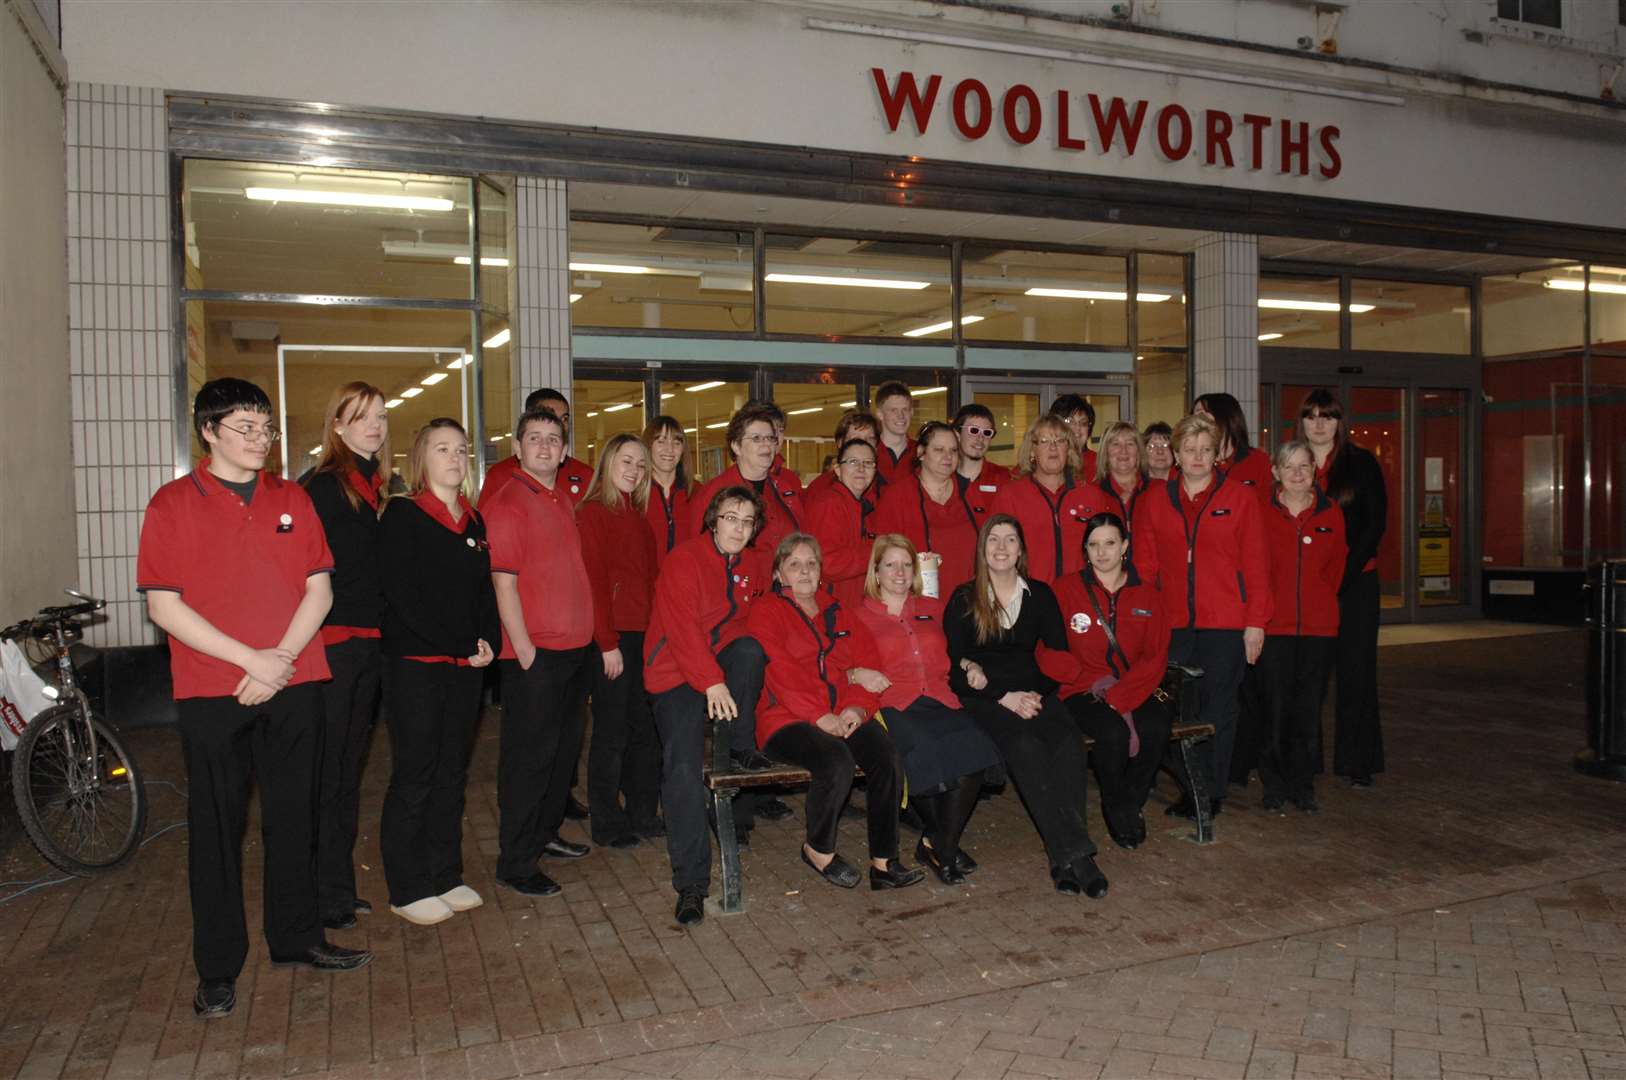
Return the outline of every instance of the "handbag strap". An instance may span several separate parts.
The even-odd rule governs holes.
[[[1089,578],[1092,572],[1087,568],[1081,572],[1085,590],[1094,610],[1098,624],[1102,629],[1107,639],[1109,664],[1115,667],[1114,656],[1122,665],[1122,670],[1115,673],[1120,677],[1129,669],[1130,664],[1126,655],[1119,642],[1112,624],[1105,616],[1095,595],[1093,586]]]

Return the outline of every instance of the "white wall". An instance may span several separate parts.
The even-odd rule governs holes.
[[[852,150],[1329,197],[1626,228],[1619,178],[1626,173],[1626,112],[1433,80],[1089,27],[926,3],[631,3],[624,0],[378,4],[343,0],[197,4],[176,0],[64,0],[64,44],[77,80],[245,95]],[[1333,180],[1317,176],[1315,154],[1309,176],[1206,166],[1198,154],[1172,163],[1157,153],[1150,117],[1136,156],[1100,152],[1087,122],[1089,93],[1148,101],[1151,112],[1173,102],[1200,118],[1204,109],[1338,126],[1342,170]],[[990,135],[974,141],[957,134],[947,114],[954,85],[971,76],[985,84],[996,102],[1013,83],[1032,87],[1047,114],[1039,140],[1023,147],[1004,135],[997,120]],[[908,120],[889,132],[871,71],[943,75],[936,112],[924,136]],[[808,19],[832,19],[956,39],[932,44],[812,28]],[[1053,103],[1059,91],[1071,92],[1070,114],[1092,145],[1078,152],[1057,147]],[[1268,77],[1301,86],[1390,94],[1404,103],[1382,104],[1257,85]],[[1076,59],[1079,50],[1157,65],[1164,70],[1132,70]],[[1013,47],[1074,50],[1061,58],[990,51]],[[1191,73],[1199,67],[1243,81],[1220,81]]]

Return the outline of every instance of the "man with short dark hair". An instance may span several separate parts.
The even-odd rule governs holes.
[[[1084,396],[1076,393],[1069,393],[1058,396],[1053,402],[1048,413],[1065,424],[1081,463],[1082,482],[1093,482],[1097,469],[1097,454],[1089,445],[1096,419],[1094,407]]]
[[[1010,468],[986,459],[986,455],[998,431],[998,425],[991,410],[985,404],[969,403],[960,408],[954,417],[953,426],[957,437],[960,455],[956,479],[964,501],[971,510],[979,528],[992,513],[993,502],[1002,487],[1012,479]]]
[[[891,483],[899,467],[907,471],[915,442],[909,436],[913,414],[913,396],[905,384],[896,380],[884,382],[875,392],[874,411],[880,422],[880,444],[877,448],[877,476],[880,483]]]
[[[557,469],[562,492],[568,496],[573,506],[582,502],[592,478],[594,469],[567,453]],[[569,447],[571,417],[570,404],[563,394],[553,388],[541,388],[526,396],[524,408],[526,414],[542,408],[558,418],[564,430],[567,452]],[[487,472],[479,495],[479,504],[483,508],[485,500],[516,474],[521,469],[518,453],[491,466]]]
[[[323,713],[318,682],[330,678],[324,650],[316,635],[331,605],[333,560],[319,519],[304,489],[262,469],[278,436],[267,394],[251,382],[228,378],[209,381],[197,393],[193,409],[194,432],[210,453],[190,474],[161,486],[148,505],[140,537],[136,583],[153,622],[168,634],[179,731],[188,780],[188,877],[192,911],[194,960],[200,979],[192,1004],[198,1017],[225,1016],[235,1007],[235,985],[249,950],[240,867],[252,777],[260,792],[264,870],[263,929],[272,963],[333,971],[362,967],[372,954],[329,944],[322,935],[314,870],[315,814]]]

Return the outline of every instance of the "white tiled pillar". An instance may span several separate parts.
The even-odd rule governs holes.
[[[513,200],[516,218],[517,267],[514,328],[517,347],[517,369],[514,373],[513,415],[517,415],[526,395],[540,387],[552,387],[570,396],[572,376],[569,294],[568,195],[566,181],[524,176],[516,179]]]
[[[90,627],[89,641],[100,646],[152,643],[157,638],[133,585],[140,521],[150,494],[174,476],[168,207],[164,94],[160,89],[73,83],[68,90],[66,118],[70,365],[77,540],[80,587],[108,600],[108,621]]]
[[[1210,392],[1227,392],[1237,398],[1249,423],[1250,433],[1258,433],[1259,363],[1258,332],[1258,243],[1253,235],[1222,233],[1204,234],[1195,247],[1194,279],[1195,324],[1193,397]]]

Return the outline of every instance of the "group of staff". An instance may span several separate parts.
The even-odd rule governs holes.
[[[898,815],[906,801],[924,826],[914,859],[950,886],[978,869],[960,841],[986,783],[1012,781],[1042,838],[1057,890],[1100,898],[1109,889],[1085,822],[1086,734],[1109,835],[1127,849],[1146,840],[1143,811],[1172,723],[1160,686],[1170,657],[1203,666],[1199,713],[1217,729],[1206,779],[1221,808],[1243,714],[1241,778],[1257,763],[1268,808],[1314,809],[1321,697],[1336,664],[1341,710],[1334,769],[1363,784],[1382,767],[1375,703],[1376,547],[1384,520],[1381,472],[1347,437],[1338,401],[1320,390],[1301,409],[1304,439],[1283,444],[1272,463],[1250,446],[1240,407],[1227,394],[1205,395],[1176,426],[1110,424],[1093,452],[1090,403],[1068,394],[1021,436],[1015,471],[986,458],[1002,433],[985,405],[913,429],[913,397],[900,382],[879,387],[873,410],[843,416],[830,469],[805,487],[781,456],[785,415],[771,403],[746,404],[726,428],[732,465],[703,486],[688,477],[683,426],[670,416],[607,441],[592,469],[569,455],[569,402],[551,389],[531,394],[513,432],[514,455],[490,469],[476,507],[468,498],[469,441],[456,420],[435,419],[414,435],[405,483],[393,476],[383,392],[357,381],[333,393],[317,465],[295,486],[261,470],[277,435],[263,391],[227,378],[199,390],[193,423],[209,457],[155,495],[143,526],[138,577],[154,622],[168,632],[191,789],[191,883],[200,1016],[229,1013],[246,949],[239,852],[249,772],[257,773],[265,809],[266,933],[274,961],[344,970],[371,958],[324,940],[371,908],[357,893],[352,860],[363,762],[381,697],[393,755],[380,838],[392,912],[431,925],[484,902],[464,880],[460,836],[466,773],[487,665],[501,674],[498,884],[531,896],[561,891],[539,860],[587,856],[589,847],[560,836],[592,701],[587,783],[593,842],[619,848],[665,836],[681,925],[701,922],[712,869],[702,744],[711,721],[729,720],[733,766],[756,771],[789,761],[812,773],[801,858],[827,882],[853,888],[863,875],[837,851],[837,824],[859,768],[864,772],[871,888],[904,888],[925,876],[901,861]],[[788,813],[777,800],[749,800],[736,825],[748,843],[754,814]]]

